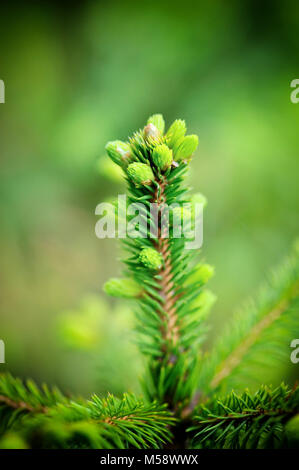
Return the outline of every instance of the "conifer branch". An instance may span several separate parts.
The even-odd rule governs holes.
[[[281,268],[273,274],[270,281],[261,292],[258,300],[254,305],[253,303],[236,315],[229,325],[226,332],[216,344],[211,355],[202,365],[200,377],[200,389],[209,394],[213,390],[220,388],[227,391],[231,387],[240,387],[243,382],[248,385],[251,380],[256,384],[259,380],[257,363],[263,372],[267,366],[273,368],[285,358],[289,362],[289,345],[292,338],[296,336],[298,330],[299,272],[298,254],[294,253],[284,264]]]
[[[271,324],[279,318],[287,309],[294,295],[298,295],[299,283],[296,283],[293,287],[292,291],[288,297],[288,299],[284,299],[277,304],[274,308],[253,327],[246,338],[227,359],[225,359],[221,365],[219,370],[211,382],[211,388],[216,388],[224,378],[230,375],[234,368],[238,366],[249,349],[258,340],[264,329],[268,328]]]
[[[285,427],[289,420],[299,412],[299,388],[295,387],[291,390],[283,384],[275,390],[264,386],[253,395],[246,391],[241,396],[233,392],[223,399],[212,398],[207,404],[199,406],[194,420],[197,423],[188,430],[194,433],[193,445],[201,447],[218,448],[256,448],[281,447],[286,444]]]
[[[201,448],[272,448],[298,445],[299,425],[299,387],[294,386],[292,390],[283,384],[275,389],[260,384],[259,369],[264,381],[267,370],[276,367],[285,355],[284,345],[289,346],[291,338],[295,338],[298,332],[299,292],[299,250],[289,259],[284,267],[273,278],[258,300],[235,318],[224,336],[206,360],[200,349],[207,327],[204,320],[216,297],[205,287],[215,270],[207,264],[195,263],[196,252],[186,249],[185,242],[190,239],[190,228],[195,220],[195,203],[206,204],[205,198],[200,194],[191,195],[184,182],[192,156],[197,146],[198,138],[193,135],[186,136],[185,122],[177,119],[165,134],[165,124],[162,115],[152,115],[144,127],[126,142],[119,141],[109,142],[106,147],[109,157],[122,169],[128,187],[127,208],[139,206],[139,236],[133,233],[134,209],[125,215],[126,233],[122,241],[128,256],[123,262],[126,267],[123,278],[112,278],[103,286],[108,295],[136,300],[137,342],[147,361],[143,386],[147,402],[131,394],[124,394],[121,398],[92,396],[90,400],[68,398],[55,388],[38,387],[31,380],[25,383],[7,374],[0,375],[0,448],[91,448],[95,449],[185,447],[192,438],[191,446]],[[252,379],[258,387],[257,393],[233,391],[223,398],[219,395],[225,390],[250,385]],[[189,214],[189,229],[177,238],[175,231],[185,212]],[[179,205],[173,209],[170,219],[168,209],[174,203]]]
[[[16,410],[33,413],[34,412],[45,412],[50,407],[60,403],[66,403],[69,399],[62,395],[60,391],[56,388],[50,389],[44,384],[40,390],[33,381],[27,380],[25,384],[19,379],[15,378],[9,374],[2,374],[0,377],[0,413],[7,409]]]
[[[122,167],[126,175],[129,195],[128,204],[144,203],[142,217],[150,223],[142,227],[144,237],[132,238],[129,233],[124,243],[131,256],[125,263],[129,269],[125,277],[132,276],[135,282],[142,287],[142,295],[133,295],[139,304],[139,310],[136,314],[138,322],[137,330],[139,334],[138,343],[142,352],[149,358],[144,388],[149,399],[157,399],[162,402],[167,402],[173,410],[177,411],[191,399],[195,388],[199,359],[199,345],[206,333],[201,322],[211,303],[211,296],[205,294],[203,287],[213,272],[210,266],[199,264],[194,266],[194,252],[185,249],[185,243],[189,235],[183,232],[180,238],[174,236],[178,215],[180,225],[184,211],[183,203],[190,203],[190,220],[194,215],[194,206],[196,202],[204,205],[205,201],[202,195],[197,195],[197,201],[193,200],[184,184],[184,178],[188,170],[191,157],[197,146],[198,140],[197,135],[185,136],[186,128],[184,121],[176,120],[164,135],[165,124],[162,115],[153,115],[143,129],[135,133],[128,143],[117,141],[109,142],[106,147],[108,154],[114,162]],[[119,289],[113,292],[109,280],[105,290],[112,295],[121,295]],[[178,205],[169,219],[169,209],[174,202]]]
[[[25,385],[19,380],[7,375],[2,375],[0,383],[0,389],[2,400],[0,404],[0,414],[1,420],[0,437],[5,445],[6,439],[6,432],[15,433],[27,447],[52,448],[84,447],[95,448],[124,448],[129,447],[146,448],[150,447],[157,448],[171,439],[170,426],[176,422],[164,406],[153,403],[147,405],[133,395],[125,394],[121,400],[110,395],[105,399],[101,399],[95,395],[89,401],[83,400],[76,401],[65,398],[57,390],[51,393],[45,385],[41,391],[31,380]],[[9,398],[10,394],[14,399]]]

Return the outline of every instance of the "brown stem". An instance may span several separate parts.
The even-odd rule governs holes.
[[[25,410],[29,412],[40,412],[45,413],[46,411],[46,407],[44,407],[40,406],[35,408],[27,403],[23,401],[15,401],[3,395],[0,395],[0,405],[3,404],[11,408],[16,409],[21,409]]]
[[[163,266],[159,273],[161,280],[159,281],[160,287],[159,292],[164,300],[163,308],[165,313],[166,325],[162,329],[163,337],[167,343],[173,346],[177,344],[179,337],[178,319],[176,309],[175,303],[177,299],[174,288],[172,269],[171,254],[169,244],[169,240],[166,236],[165,230],[161,230],[161,224],[159,223],[157,240],[155,244],[157,251],[161,254],[163,261]],[[158,181],[160,192],[158,192],[158,187],[154,195],[154,202],[157,204],[161,222],[161,210],[164,203],[166,180],[162,181]]]

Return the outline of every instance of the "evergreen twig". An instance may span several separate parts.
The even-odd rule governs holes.
[[[205,320],[215,297],[205,286],[213,273],[213,267],[196,261],[196,252],[186,249],[185,243],[190,239],[190,228],[195,221],[194,210],[196,201],[205,206],[206,200],[201,194],[191,195],[184,182],[198,140],[195,135],[185,136],[186,128],[184,121],[176,120],[165,133],[165,124],[162,115],[152,115],[143,130],[136,132],[128,142],[115,141],[107,143],[106,150],[113,161],[123,169],[128,189],[128,204],[139,204],[139,219],[147,223],[138,225],[142,237],[134,237],[132,229],[133,215],[128,215],[125,221],[128,228],[123,244],[128,256],[124,261],[125,269],[123,278],[113,278],[105,284],[105,291],[112,296],[134,299],[136,303],[136,334],[139,347],[147,359],[146,374],[142,381],[146,399],[140,399],[129,393],[118,399],[111,395],[104,399],[94,395],[91,400],[75,399],[63,395],[57,389],[39,388],[30,380],[25,383],[8,375],[0,375],[0,448],[159,448],[164,446],[185,447],[189,445],[201,448],[269,448],[299,446],[299,389],[296,385],[291,389],[283,384],[274,389],[262,384],[269,369],[285,363],[290,342],[298,333],[299,289],[298,249],[263,291],[258,301],[237,315],[230,325],[226,334],[215,346],[210,356],[203,356],[200,347],[207,330]],[[189,212],[189,228],[179,239],[174,234],[185,212]],[[253,384],[256,392],[238,392],[239,388]],[[177,202],[169,220],[165,207]],[[190,203],[187,210],[183,203]],[[229,393],[222,399],[223,392]]]

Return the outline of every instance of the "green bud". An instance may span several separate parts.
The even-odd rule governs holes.
[[[185,136],[186,130],[186,126],[185,121],[178,119],[179,120],[175,120],[168,130],[166,135],[167,143],[168,144],[170,148],[174,148],[178,141],[179,141]]]
[[[297,414],[291,419],[287,422],[285,429],[286,435],[288,442],[290,448],[298,448],[299,446],[299,414]]]
[[[154,179],[154,175],[152,171],[151,167],[146,164],[137,162],[133,162],[135,163],[132,163],[128,166],[127,171],[129,177],[137,186],[142,185],[150,185]]]
[[[189,158],[194,152],[196,149],[198,145],[198,137],[195,135],[190,135],[185,137],[184,137],[176,149],[174,150],[175,154],[175,159],[178,160]]]
[[[148,123],[144,128],[144,138],[149,141],[159,141],[161,137],[161,134],[159,130],[153,123]]]
[[[198,264],[194,269],[192,274],[189,277],[187,282],[189,286],[190,285],[196,283],[206,284],[209,280],[214,274],[214,267],[208,264]]]
[[[126,143],[119,140],[115,140],[117,141],[112,141],[107,143],[105,147],[106,150],[109,156],[113,161],[119,165],[123,165],[129,163],[130,159],[131,161],[132,154],[131,150],[130,145]]]
[[[147,124],[153,124],[160,132],[163,135],[165,127],[165,122],[163,117],[162,114],[154,114],[148,119]]]
[[[106,282],[103,288],[106,293],[114,297],[131,298],[135,298],[141,295],[142,291],[141,287],[134,279],[130,278],[112,278]]]
[[[158,145],[153,149],[152,158],[154,163],[159,170],[165,171],[171,164],[173,159],[172,154],[172,150],[168,148],[169,147],[165,144],[160,144],[162,145]]]
[[[211,291],[209,289],[205,289],[200,292],[200,294],[191,302],[191,306],[192,310],[194,308],[200,310],[200,319],[204,319],[217,299],[216,295]]]
[[[139,259],[144,266],[151,270],[159,270],[162,266],[162,258],[161,254],[154,249],[152,248],[146,248],[141,251],[141,252],[139,256]]]

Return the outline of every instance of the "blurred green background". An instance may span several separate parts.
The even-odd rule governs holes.
[[[103,163],[104,145],[108,140],[125,137],[144,124],[148,116],[157,112],[163,113],[168,125],[176,118],[185,119],[190,133],[198,133],[201,145],[194,159],[189,183],[207,196],[209,203],[205,214],[203,255],[216,269],[216,277],[210,284],[219,299],[212,312],[210,342],[215,340],[238,305],[255,291],[270,268],[284,257],[298,232],[298,148],[299,106],[290,102],[290,81],[298,76],[299,36],[299,10],[297,1],[185,2],[73,2],[67,5],[54,2],[1,5],[0,43],[1,47],[0,77],[6,84],[6,103],[0,105],[0,192],[1,223],[0,336],[6,343],[6,365],[0,365],[23,377],[30,376],[40,381],[55,382],[64,389],[85,394],[109,390],[118,393],[125,388],[136,389],[141,365],[139,356],[132,343],[132,315],[130,304],[112,302],[102,293],[101,286],[109,277],[120,273],[118,242],[97,239],[94,232],[96,218],[94,211],[98,203],[123,191],[124,187]]]

